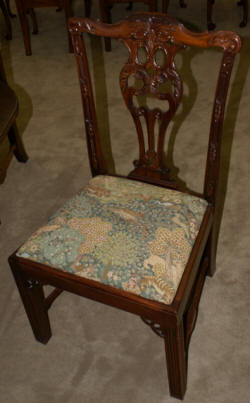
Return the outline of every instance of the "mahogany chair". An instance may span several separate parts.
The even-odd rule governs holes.
[[[3,182],[6,175],[7,169],[14,153],[18,161],[25,162],[29,159],[26,153],[20,136],[16,124],[16,119],[18,112],[18,101],[16,96],[13,90],[9,86],[6,79],[4,68],[0,53],[0,146],[4,141],[8,137],[9,147],[9,151],[4,161],[1,161],[0,170],[0,183]]]
[[[66,21],[67,23],[68,18],[72,16],[71,9],[71,0],[15,0],[20,22],[23,35],[25,49],[26,55],[32,55],[30,37],[29,26],[27,18],[27,14],[29,14],[31,18],[33,26],[33,34],[38,34],[38,29],[36,17],[34,12],[34,8],[49,7],[57,7],[59,11],[60,9],[64,9]],[[90,14],[91,0],[85,0],[85,13],[89,18]],[[71,41],[69,36],[68,38],[69,44],[69,52],[73,52]]]
[[[235,55],[239,52],[241,45],[240,37],[236,33],[224,31],[196,34],[189,31],[181,24],[163,14],[146,12],[135,14],[117,24],[109,25],[83,18],[73,18],[68,22],[76,59],[81,90],[90,165],[93,178],[83,190],[67,203],[41,228],[8,259],[36,339],[42,343],[47,343],[51,336],[48,310],[54,300],[63,290],[77,294],[138,315],[158,335],[163,338],[165,345],[170,394],[182,400],[185,393],[187,380],[187,354],[190,336],[193,330],[201,293],[206,274],[213,275],[215,268],[215,223],[222,129],[226,98]],[[163,153],[165,132],[182,99],[183,83],[174,63],[175,54],[189,46],[204,48],[220,47],[223,52],[214,101],[210,130],[204,186],[202,193],[182,192],[164,163]],[[139,156],[127,178],[109,175],[101,148],[91,81],[82,33],[118,39],[129,50],[129,58],[120,73],[120,84],[122,95],[136,127],[139,143]],[[168,110],[135,105],[134,98],[150,95],[168,105]],[[56,287],[51,295],[45,298],[43,290],[44,284]],[[163,63],[157,62],[158,52],[164,55]],[[146,121],[147,133],[143,133],[142,119]],[[140,81],[141,85],[133,84],[133,78]],[[144,61],[141,57],[141,47],[144,51]]]
[[[111,24],[112,22],[111,14],[111,10],[114,4],[119,4],[123,3],[127,4],[129,2],[126,0],[99,0],[99,5],[101,16],[102,22]],[[147,5],[149,10],[149,11],[153,12],[156,11],[156,0],[130,0],[128,9],[132,10],[134,2],[135,3],[143,3]],[[105,46],[105,50],[107,51],[111,51],[111,39],[105,36],[104,40]]]
[[[211,30],[215,29],[216,25],[212,20],[212,9],[215,2],[215,0],[207,0],[207,25],[209,30]],[[240,27],[244,27],[247,25],[248,17],[248,0],[241,0],[237,2],[237,3],[238,6],[242,6],[243,8],[243,18],[239,25]]]

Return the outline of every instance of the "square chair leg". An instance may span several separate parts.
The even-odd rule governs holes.
[[[12,271],[14,277],[25,309],[31,325],[36,340],[44,344],[47,343],[51,336],[51,331],[47,308],[45,304],[45,298],[43,290],[43,286],[36,280],[29,279],[19,270],[18,266],[12,257],[10,257],[9,261]]]
[[[172,328],[166,329],[165,344],[167,366],[169,386],[171,396],[181,399],[183,399],[186,390],[187,380],[187,368],[186,357],[185,344],[183,322],[182,322],[175,327],[177,328]]]

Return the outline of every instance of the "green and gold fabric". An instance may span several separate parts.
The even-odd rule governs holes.
[[[170,304],[173,300],[199,230],[207,205],[206,201],[194,196],[163,188],[127,179],[108,176],[97,176],[75,197],[67,202],[57,213],[50,218],[48,224],[36,231],[24,245],[18,250],[18,256],[44,264],[58,269],[139,295],[146,298]]]

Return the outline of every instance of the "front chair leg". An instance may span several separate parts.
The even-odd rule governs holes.
[[[36,280],[31,280],[27,279],[24,275],[19,269],[16,263],[12,257],[10,257],[9,261],[12,271],[14,277],[25,309],[33,331],[35,337],[40,343],[46,344],[51,336],[51,330],[49,321],[48,312],[45,303],[45,299],[42,285]]]
[[[15,147],[14,152],[15,156],[19,162],[27,162],[28,158],[28,156],[25,150],[23,143],[16,125],[16,123],[14,123],[11,128],[8,134],[9,140],[11,145],[15,145]]]
[[[212,9],[214,2],[214,0],[207,0],[207,26],[208,30],[214,30],[216,26],[216,24],[212,22]]]
[[[186,390],[187,378],[187,367],[185,345],[184,334],[183,321],[174,328],[169,328],[165,330],[165,346],[167,366],[169,386],[171,396],[181,399],[183,399]]]
[[[242,0],[237,3],[239,6],[243,6],[243,19],[240,24],[240,27],[245,27],[247,25],[248,17],[248,0]]]

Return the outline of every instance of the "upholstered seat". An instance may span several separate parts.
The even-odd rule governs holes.
[[[206,201],[197,197],[176,191],[122,178],[107,176],[97,176],[75,197],[69,201],[49,220],[48,224],[38,230],[18,251],[19,256],[62,270],[124,290],[131,292],[150,299],[170,304],[174,297],[198,232],[207,205]]]

